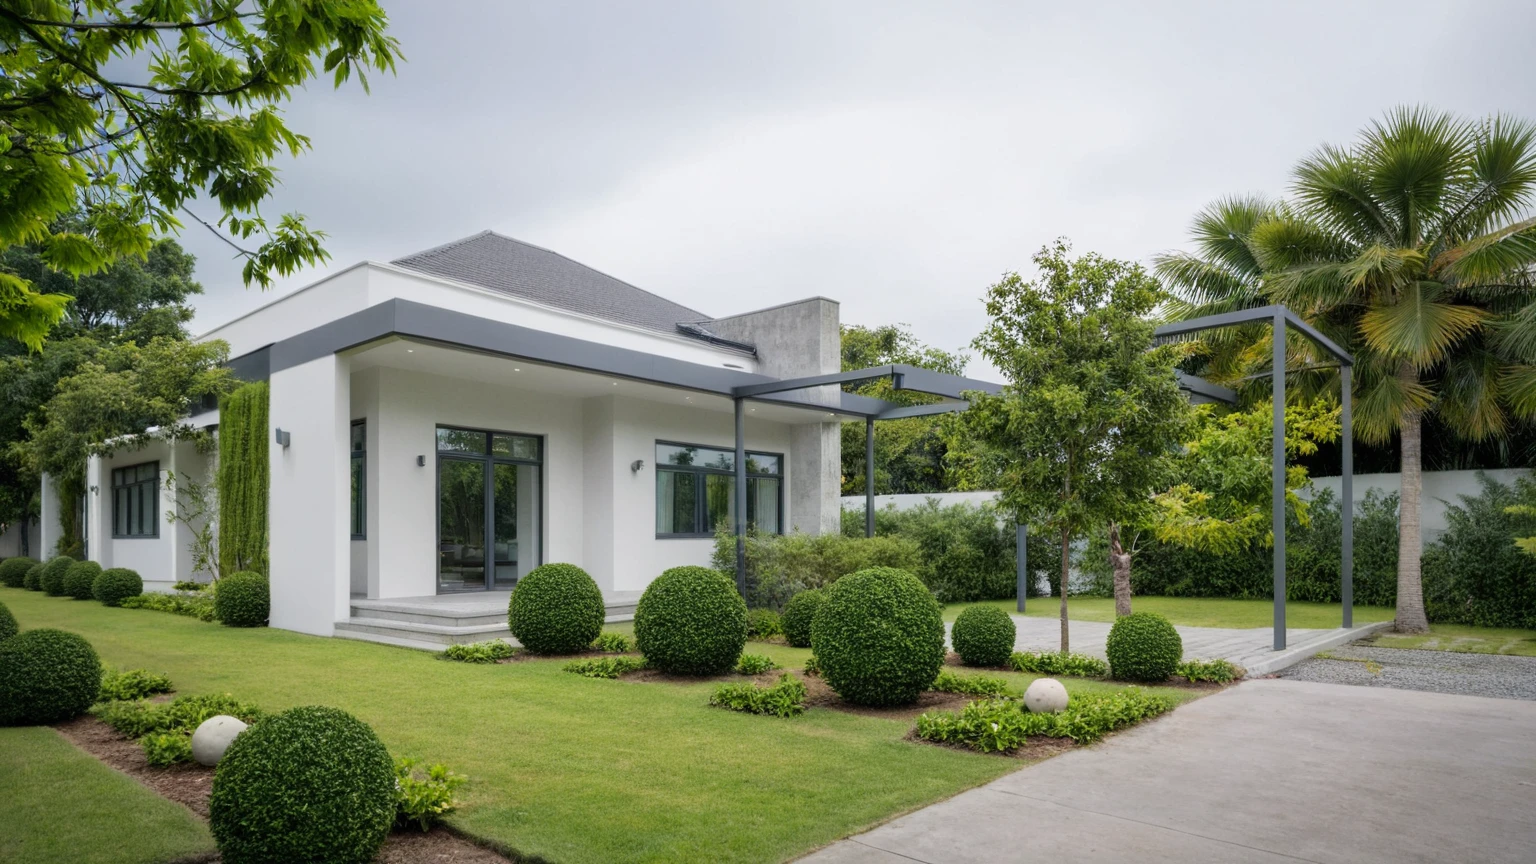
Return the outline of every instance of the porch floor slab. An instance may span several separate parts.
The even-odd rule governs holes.
[[[507,626],[507,612],[511,591],[486,591],[399,598],[373,599],[354,596],[350,602],[350,618],[336,623],[336,636],[428,650],[442,650],[446,645],[498,639],[517,645]],[[614,592],[606,596],[606,624],[631,620],[641,592]]]

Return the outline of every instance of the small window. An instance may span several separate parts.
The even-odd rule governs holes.
[[[656,532],[658,537],[711,537],[720,524],[733,524],[735,513],[735,451],[722,448],[660,442],[656,446]],[[782,533],[782,455],[747,452],[747,520],[751,526],[764,533]]]
[[[111,474],[113,511],[112,521],[114,538],[158,538],[159,469],[157,461],[114,469]]]
[[[351,423],[351,537],[356,540],[366,539],[366,421],[361,420]]]

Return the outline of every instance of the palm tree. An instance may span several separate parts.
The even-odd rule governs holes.
[[[1196,217],[1193,233],[1198,252],[1161,255],[1156,270],[1182,296],[1172,314],[1183,317],[1282,302],[1355,355],[1355,434],[1366,443],[1386,443],[1397,433],[1402,453],[1396,629],[1418,633],[1428,629],[1422,593],[1420,520],[1422,423],[1431,415],[1469,442],[1503,436],[1515,421],[1536,417],[1536,219],[1530,218],[1536,194],[1536,127],[1501,115],[1475,122],[1420,108],[1399,108],[1365,129],[1350,147],[1324,146],[1297,164],[1289,201],[1244,198],[1219,200]],[[1207,372],[1217,379],[1237,380],[1268,361],[1268,328],[1250,328],[1216,336]],[[1303,368],[1298,396],[1338,383],[1336,370],[1324,369],[1309,345],[1293,341],[1288,365]]]

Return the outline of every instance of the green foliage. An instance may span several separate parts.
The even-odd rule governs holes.
[[[513,647],[502,640],[489,640],[475,643],[449,645],[441,654],[444,659],[453,661],[480,664],[488,664],[512,657],[514,653]]]
[[[19,633],[19,626],[14,616],[4,603],[0,603],[0,643],[15,636]]]
[[[467,777],[451,771],[440,762],[427,768],[424,775],[416,770],[417,760],[406,758],[396,758],[395,765],[397,807],[395,824],[403,828],[414,822],[425,832],[458,807],[453,792],[467,782]]]
[[[942,668],[930,689],[937,691],[976,696],[995,697],[1006,696],[1008,692],[1008,683],[1003,679],[986,676],[963,676]]]
[[[139,700],[152,695],[171,692],[173,686],[168,676],[149,672],[143,668],[118,672],[106,671],[102,678],[98,701]]]
[[[143,594],[143,581],[136,571],[126,568],[109,568],[95,577],[91,589],[92,596],[106,606],[119,606],[126,600]]]
[[[89,709],[99,693],[102,675],[98,655],[85,639],[75,634],[59,630],[43,628],[26,631],[0,642],[0,726],[21,725],[44,725],[74,718]]]
[[[101,701],[90,712],[104,723],[126,737],[139,738],[152,733],[174,733],[190,735],[202,723],[212,717],[222,715],[233,716],[251,725],[264,716],[259,708],[243,702],[228,694],[204,694],[200,695],[183,695],[168,703],[152,703],[144,701]]]
[[[1424,556],[1424,584],[1429,620],[1440,623],[1536,629],[1536,559],[1520,550],[1513,538],[1529,530],[1530,517],[1509,509],[1536,501],[1536,485],[1524,477],[1511,486],[1479,474],[1482,491],[1477,496],[1461,496],[1460,503],[1446,510],[1447,529]]]
[[[1244,674],[1244,670],[1224,659],[1218,659],[1209,661],[1195,660],[1185,660],[1177,664],[1173,673],[1193,683],[1204,682],[1228,683],[1239,678]]]
[[[586,650],[601,631],[606,613],[605,601],[595,581],[581,568],[571,564],[553,563],[537,567],[517,581],[509,602],[509,629],[526,650],[536,654],[571,654]]]
[[[259,573],[247,571],[234,573],[220,580],[214,595],[214,614],[219,621],[227,626],[242,627],[257,627],[266,625],[270,612],[270,587],[267,578]]]
[[[649,668],[649,664],[644,657],[624,656],[612,656],[571,661],[562,667],[563,671],[574,673],[586,677],[613,680],[631,672]]]
[[[1174,626],[1163,616],[1150,612],[1138,612],[1130,615],[1119,617],[1112,626],[1106,642],[1106,651],[1112,676],[1121,680],[1145,682],[1160,682],[1172,675],[1182,657],[1182,640]]]
[[[267,572],[269,459],[269,387],[267,382],[254,382],[235,389],[220,400],[219,415],[217,498],[219,505],[218,536],[219,569],[224,575],[242,571]]]
[[[30,557],[12,557],[0,562],[0,585],[17,588],[24,587],[26,572],[39,563]]]
[[[820,665],[814,654],[806,658],[803,667],[803,671],[806,675],[820,677],[821,673]]]
[[[742,653],[738,659],[734,669],[737,674],[754,676],[780,667],[772,658],[764,655]]]
[[[941,608],[916,577],[905,571],[888,568],[873,568],[845,576],[826,589],[826,597],[812,624],[812,642],[823,679],[845,700],[855,704],[874,705],[910,704],[931,686],[946,656]]]
[[[750,683],[729,683],[719,685],[711,696],[709,705],[741,712],[782,717],[792,717],[803,713],[808,692],[804,683],[790,673],[783,673],[774,685],[766,687]]]
[[[40,573],[39,582],[40,590],[51,596],[64,596],[65,590],[65,578],[70,568],[78,562],[74,559],[66,555],[57,555],[46,563]]]
[[[876,536],[907,538],[918,544],[919,560],[912,570],[943,603],[1009,598],[1017,595],[1015,527],[993,505],[962,502],[946,505],[931,497],[918,506],[899,510],[893,505],[876,511]],[[862,537],[865,530],[863,507],[851,507],[843,509],[841,527],[845,536]]]
[[[665,672],[693,675],[719,674],[733,668],[745,644],[747,609],[733,582],[719,571],[692,565],[666,570],[647,587],[636,608],[634,627],[637,647],[651,665]]]
[[[603,631],[592,642],[590,648],[599,652],[620,654],[635,651],[634,641],[626,634],[614,631]]]
[[[370,0],[338,6],[318,4],[298,10],[280,3],[245,10],[214,0],[127,6],[117,0],[102,0],[83,10],[58,0],[40,0],[0,19],[1,122],[8,168],[0,192],[0,248],[35,243],[49,268],[76,276],[93,275],[123,256],[143,259],[152,249],[151,236],[180,227],[179,210],[212,227],[216,222],[245,259],[244,281],[267,287],[274,275],[288,275],[325,260],[321,233],[306,228],[301,215],[288,214],[270,228],[259,210],[277,186],[275,161],[307,150],[310,141],[286,128],[279,107],[323,69],[337,84],[368,69],[392,70],[399,53],[381,9]],[[0,336],[19,340],[35,351],[64,312],[68,296],[40,292],[24,277],[0,271]],[[201,195],[215,204],[218,213],[205,219],[188,209]],[[76,224],[60,225],[58,219],[83,202],[85,211]],[[254,236],[264,238],[254,250],[236,245]]]
[[[126,597],[117,604],[123,609],[145,609],[172,613],[208,622],[217,621],[214,598],[203,594],[167,594],[155,592]]]
[[[375,857],[398,813],[395,763],[370,727],[342,710],[322,707],[299,707],[268,717],[234,738],[215,772],[209,808],[209,824],[224,860],[230,864],[275,864],[298,861],[323,861],[338,864],[364,864]]]
[[[1108,677],[1109,667],[1106,662],[1095,657],[1076,653],[1042,652],[1016,652],[1011,654],[1007,662],[1015,671],[1050,676],[1065,676],[1095,678]]]
[[[173,590],[180,592],[195,592],[207,590],[213,583],[208,583],[193,581],[184,580],[174,583]]]
[[[140,738],[140,744],[149,765],[156,767],[166,767],[178,763],[191,762],[193,759],[190,735],[183,733],[153,733]]]
[[[92,599],[92,593],[94,582],[104,572],[99,564],[93,561],[80,561],[70,566],[64,577],[63,583],[64,595],[76,599],[87,600]]]
[[[754,608],[782,609],[791,597],[804,590],[825,587],[846,574],[876,567],[890,567],[914,572],[921,566],[921,551],[911,539],[900,537],[849,537],[838,534],[807,535],[797,531],[782,535],[764,534],[750,530],[745,542],[747,571],[748,600]],[[735,539],[729,526],[722,524],[716,534],[712,562],[713,568],[733,576],[735,571]]]
[[[749,609],[747,619],[748,635],[750,639],[764,640],[783,635],[783,623],[782,616],[777,611],[766,609]]]
[[[1004,665],[1013,651],[1016,635],[1016,625],[1006,611],[994,605],[978,605],[966,608],[957,617],[952,626],[951,639],[954,648],[966,665],[991,667]]]
[[[23,587],[27,590],[38,591],[42,591],[41,576],[47,564],[39,563],[29,568],[24,576]]]
[[[1024,710],[1020,702],[1009,699],[980,700],[969,704],[961,712],[925,713],[917,718],[916,735],[923,740],[966,746],[981,752],[1010,752],[1026,744],[1030,737],[1070,738],[1080,744],[1092,743],[1110,732],[1172,710],[1174,703],[1168,697],[1138,688],[1128,688],[1109,694],[1075,694],[1064,711],[1053,713],[1034,713]]]
[[[781,621],[783,632],[789,645],[794,647],[807,648],[811,646],[811,630],[814,617],[826,596],[821,589],[806,589],[793,595],[785,607]]]

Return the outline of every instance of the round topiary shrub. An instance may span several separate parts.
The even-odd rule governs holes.
[[[782,627],[788,644],[795,647],[807,648],[811,646],[811,629],[814,616],[826,597],[821,589],[806,589],[795,594],[786,605],[782,618]]]
[[[103,572],[99,563],[91,561],[80,561],[70,566],[64,577],[64,594],[75,599],[87,600],[92,599],[92,590],[95,579]]]
[[[703,675],[723,673],[733,668],[745,644],[747,609],[732,580],[719,571],[697,566],[683,566],[666,570],[647,587],[636,608],[634,630],[638,648],[651,665],[664,671],[682,674]]]
[[[64,580],[70,568],[75,564],[76,560],[68,556],[61,555],[53,558],[44,564],[39,579],[40,588],[49,596],[64,596],[65,591]]]
[[[0,585],[17,588],[24,587],[25,577],[30,568],[40,563],[29,557],[12,557],[0,563]]]
[[[242,571],[220,579],[215,585],[214,606],[215,617],[225,625],[239,627],[266,626],[270,613],[270,588],[267,578],[256,572]]]
[[[826,597],[812,622],[812,646],[824,679],[845,701],[873,706],[909,704],[932,685],[945,658],[945,636],[941,609],[922,582],[908,571],[878,566],[844,576],[825,589]]]
[[[17,635],[19,631],[19,626],[14,616],[4,604],[0,602],[0,641],[4,641]]]
[[[1182,657],[1182,640],[1174,626],[1163,616],[1149,612],[1139,612],[1116,619],[1107,638],[1106,651],[1112,677],[1122,680],[1145,682],[1160,682],[1170,677]]]
[[[46,565],[38,563],[28,569],[24,578],[23,587],[28,590],[38,591],[42,591],[41,579],[41,575]]]
[[[334,862],[338,864],[363,864],[374,859],[394,820],[397,807],[393,761],[371,727],[341,710],[324,707],[297,707],[258,721],[234,738],[218,764],[212,785],[209,825],[226,864],[285,864],[289,862]]]
[[[105,605],[111,607],[119,606],[123,599],[143,594],[143,580],[136,571],[126,568],[110,568],[100,573],[95,579],[92,586],[92,596]]]
[[[995,605],[975,605],[967,608],[958,615],[952,627],[951,640],[954,648],[965,665],[993,667],[1005,665],[1014,649],[1016,634],[1016,625],[1006,611]]]
[[[595,581],[580,567],[565,563],[553,563],[536,567],[517,582],[509,600],[508,625],[513,636],[529,651],[536,654],[569,654],[586,650],[601,632],[606,614],[605,600]]]
[[[54,629],[36,629],[23,632],[0,643],[0,725],[41,725],[71,719],[85,712],[95,701],[99,693],[102,673],[98,655],[87,641],[76,634]]]

